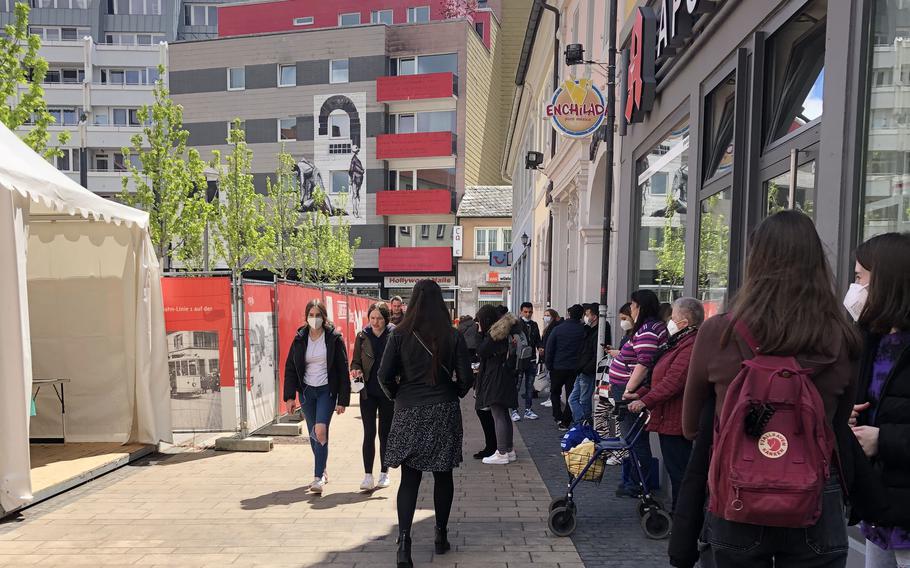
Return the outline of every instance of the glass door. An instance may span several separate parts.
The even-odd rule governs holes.
[[[799,210],[814,220],[816,210],[818,141],[805,148],[790,148],[790,154],[786,160],[782,160],[762,170],[762,189],[764,197],[764,216],[770,215],[782,210],[789,209]]]

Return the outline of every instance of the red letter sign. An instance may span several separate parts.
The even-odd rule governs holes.
[[[642,122],[645,113],[649,111],[653,105],[656,84],[655,73],[655,46],[656,18],[652,10],[646,7],[638,7],[630,41],[630,54],[626,85],[627,91],[627,98],[625,112],[625,117],[628,123]]]

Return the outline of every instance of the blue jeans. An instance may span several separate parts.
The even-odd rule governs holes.
[[[538,366],[536,365],[531,365],[527,370],[519,374],[519,381],[524,383],[524,392],[523,396],[526,409],[531,409],[533,401],[534,388],[533,384],[536,377]],[[521,383],[518,386],[519,392],[521,389]]]
[[[650,445],[649,432],[643,431],[638,437],[633,449],[647,482],[651,466],[652,456]],[[620,414],[619,427],[620,433],[623,439],[628,439],[631,434],[637,433],[640,426],[636,426],[633,432],[633,426],[640,415],[632,413],[624,409]],[[631,455],[625,459],[631,477],[624,482],[626,489],[638,493],[640,489],[637,470],[631,460]],[[622,400],[622,396],[625,390],[625,385],[611,385],[611,397],[618,403]]]
[[[573,389],[569,397],[568,401],[575,424],[580,423],[585,420],[592,421],[593,409],[593,397],[595,377],[592,375],[580,374],[576,377]]]
[[[315,461],[314,477],[321,478],[325,471],[328,458],[328,429],[336,404],[336,395],[331,394],[328,384],[320,387],[306,386],[299,392],[300,403],[306,421],[309,438]],[[324,424],[326,428],[326,444],[320,444],[315,435],[315,428],[316,424]]]

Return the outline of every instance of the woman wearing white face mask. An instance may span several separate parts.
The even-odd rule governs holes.
[[[910,447],[910,234],[887,233],[873,238],[859,246],[856,252],[856,281],[851,287],[843,303],[864,334],[864,350],[860,365],[857,401],[851,421],[855,435],[886,487],[890,506],[888,518],[875,523],[863,523],[862,530],[866,539],[866,568],[910,568]]]
[[[328,480],[325,474],[328,456],[328,435],[332,412],[343,414],[350,401],[350,386],[347,352],[343,338],[328,319],[324,304],[319,300],[312,300],[306,305],[307,324],[299,329],[290,348],[286,365],[283,395],[289,415],[296,409],[295,399],[299,396],[306,422],[315,462],[314,480],[308,488],[315,493],[321,493]]]

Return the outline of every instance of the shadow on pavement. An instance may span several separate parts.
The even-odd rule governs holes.
[[[241,505],[244,510],[258,510],[265,509],[271,506],[282,506],[302,502],[307,502],[313,510],[319,510],[330,509],[337,506],[364,503],[370,501],[384,501],[389,499],[392,495],[379,494],[385,489],[371,492],[326,493],[322,495],[310,493],[305,485],[295,489],[277,491],[241,501]]]

